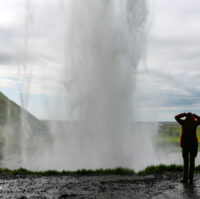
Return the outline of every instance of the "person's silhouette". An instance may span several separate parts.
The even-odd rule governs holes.
[[[184,171],[183,178],[182,182],[187,183],[189,177],[189,181],[192,185],[193,181],[194,172],[195,164],[195,157],[197,156],[198,148],[198,139],[196,133],[197,126],[200,124],[200,117],[195,114],[193,114],[189,112],[190,113],[182,113],[178,115],[175,116],[176,121],[182,126],[182,132],[180,141],[180,145],[182,148],[182,153],[184,165]],[[185,117],[185,119],[181,119],[184,117]]]

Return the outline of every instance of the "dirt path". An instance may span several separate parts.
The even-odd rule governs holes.
[[[43,198],[54,199],[75,198],[79,199],[88,198],[86,199],[95,198],[100,198],[104,199],[111,198],[119,199],[134,198],[153,198],[157,199],[166,198],[175,199],[200,198],[200,175],[195,175],[195,181],[194,185],[185,185],[179,182],[181,178],[181,173],[168,173],[163,175],[133,176],[94,176],[90,177],[86,176],[79,176],[75,177],[69,176],[48,176],[50,177],[27,175],[28,176],[18,175],[1,175],[0,186],[0,198],[19,198],[23,199],[28,198]]]

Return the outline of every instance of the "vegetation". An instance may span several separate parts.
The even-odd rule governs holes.
[[[159,165],[157,166],[150,166],[143,170],[137,173],[133,170],[132,169],[124,168],[119,167],[114,169],[104,169],[88,170],[84,169],[75,171],[58,171],[54,170],[40,171],[33,171],[27,170],[23,168],[12,170],[5,168],[0,169],[0,174],[9,174],[18,175],[16,174],[25,175],[41,175],[46,176],[69,175],[85,175],[89,176],[94,175],[132,175],[136,174],[143,175],[154,174],[158,173],[171,172],[181,172],[182,170],[182,166],[178,165]],[[196,167],[196,171],[200,173],[200,165]]]
[[[160,121],[159,126],[158,134],[156,135],[154,140],[156,145],[160,147],[164,147],[169,148],[176,150],[179,148],[180,148],[180,138],[182,130],[180,125],[175,122],[161,122]],[[200,140],[200,128],[197,128],[197,135],[199,142]]]
[[[154,166],[156,165],[149,166],[143,170],[138,172],[138,174],[140,174],[141,176],[141,174],[145,175],[152,174],[160,173],[169,172],[181,172],[183,171],[183,167],[180,165],[173,165],[175,164],[170,165],[166,165],[160,164],[162,165]]]
[[[18,175],[16,174],[25,175],[42,175],[46,176],[69,175],[88,175],[86,176],[95,175],[131,175],[135,174],[134,170],[132,170],[127,168],[123,168],[117,167],[119,168],[111,169],[99,169],[93,170],[89,169],[89,170],[84,169],[75,171],[58,171],[54,170],[40,171],[33,171],[27,170],[23,168],[12,170],[5,168],[1,168],[0,170],[0,174],[9,174]]]
[[[180,165],[174,165],[176,164],[169,165],[165,165],[161,164],[159,165],[155,165],[149,166],[143,170],[136,172],[135,171],[131,169],[118,167],[113,169],[98,169],[94,170],[88,169],[90,170],[83,169],[75,171],[64,171],[66,170],[60,171],[53,170],[41,171],[33,171],[27,170],[23,168],[12,170],[5,168],[1,168],[0,171],[0,175],[2,174],[21,175],[32,175],[51,176],[65,176],[63,175],[75,176],[79,175],[80,176],[91,176],[110,175],[143,175],[158,174],[162,174],[168,172],[182,172],[184,168]],[[196,166],[195,171],[196,173],[200,173],[200,165]]]
[[[0,91],[0,160],[1,160],[3,156],[3,152],[5,145],[5,139],[6,141],[6,148],[7,152],[14,155],[15,154],[19,154],[21,151],[21,141],[22,135],[23,137],[25,133],[21,132],[23,128],[29,136],[26,138],[26,142],[28,147],[27,149],[32,153],[35,151],[44,143],[51,145],[52,143],[52,138],[50,134],[49,132],[48,134],[48,126],[42,121],[41,121],[34,116],[22,107],[17,104],[8,98],[2,93]]]

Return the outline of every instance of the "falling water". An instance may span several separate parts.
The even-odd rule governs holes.
[[[131,124],[133,120],[133,93],[134,87],[135,71],[142,54],[144,45],[144,27],[146,19],[146,8],[145,1],[102,1],[93,1],[88,0],[84,1],[70,1],[67,19],[67,32],[65,40],[66,44],[65,53],[65,59],[63,73],[66,78],[63,77],[66,90],[70,95],[70,120],[77,120],[86,126],[80,129],[73,129],[72,135],[69,139],[73,140],[66,143],[66,151],[70,150],[72,155],[68,162],[73,167],[77,165],[80,167],[102,167],[125,166],[130,166],[132,155],[130,149],[133,132],[131,132]],[[74,166],[74,156],[79,157]]]
[[[22,112],[21,117],[21,138],[20,152],[22,156],[20,164],[25,167],[33,169],[66,169],[112,167],[121,166],[125,167],[138,168],[145,165],[145,161],[140,157],[149,152],[148,145],[149,141],[146,140],[146,151],[140,150],[141,145],[144,140],[142,132],[138,135],[139,128],[136,124],[134,110],[134,92],[136,72],[139,63],[144,54],[145,48],[147,8],[145,0],[71,0],[59,2],[59,19],[56,23],[53,14],[49,14],[46,18],[51,18],[51,30],[45,33],[50,34],[55,31],[50,48],[55,44],[55,49],[56,61],[43,55],[44,60],[38,67],[46,67],[41,76],[45,79],[53,67],[57,68],[53,74],[55,78],[47,78],[54,84],[55,88],[56,103],[51,104],[47,97],[45,97],[47,89],[45,80],[41,83],[40,88],[44,89],[44,104],[43,108],[48,114],[49,118],[48,127],[43,127],[40,133],[36,133],[37,129],[32,129],[30,118],[26,113]],[[27,108],[32,86],[32,76],[36,67],[28,61],[29,56],[36,56],[31,49],[30,35],[32,30],[37,31],[34,24],[37,23],[37,13],[40,17],[39,11],[30,14],[31,1],[26,7],[28,14],[26,15],[25,58],[21,73],[22,88],[21,92],[22,100],[25,109]],[[28,15],[33,15],[30,21]],[[45,44],[45,35],[43,38]],[[53,122],[51,118],[55,118]]]

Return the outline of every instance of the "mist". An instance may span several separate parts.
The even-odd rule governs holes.
[[[49,12],[45,4],[40,7],[31,0],[27,0],[24,9],[24,36],[23,57],[19,66],[20,92],[21,103],[24,109],[20,113],[20,119],[12,131],[9,127],[13,123],[8,120],[4,131],[5,144],[2,165],[10,168],[23,167],[35,170],[53,169],[62,170],[72,170],[84,168],[98,168],[127,167],[139,170],[151,164],[170,162],[167,158],[160,159],[154,149],[153,138],[158,130],[157,123],[139,123],[137,116],[139,111],[136,88],[137,84],[137,70],[138,66],[145,56],[148,24],[148,7],[145,0],[109,0],[76,0],[60,1],[56,3],[51,0],[52,6]],[[43,95],[42,106],[39,107],[49,116],[41,123],[34,119],[25,111],[29,109],[31,95],[38,88]],[[17,140],[17,150],[11,149],[10,139],[17,129],[18,133]],[[44,52],[36,51],[37,47],[48,46]],[[42,34],[42,43],[38,44],[37,39],[38,33]],[[40,59],[40,66],[35,61],[36,57]],[[59,16],[54,15],[55,9],[59,12]],[[39,85],[35,83],[37,79],[41,80]],[[47,34],[50,39],[46,40]],[[8,114],[10,109],[8,104]]]

